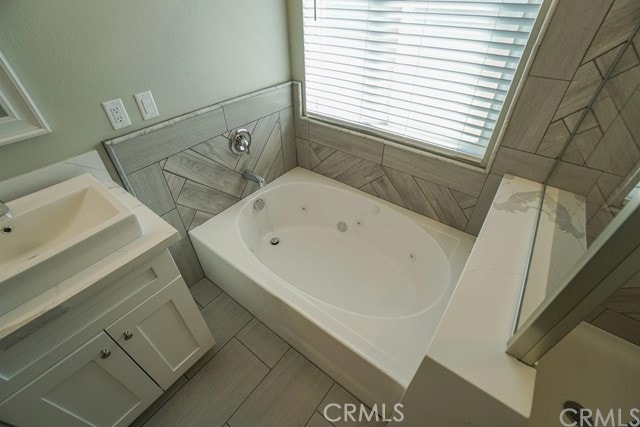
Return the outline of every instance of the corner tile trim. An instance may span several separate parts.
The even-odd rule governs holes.
[[[223,107],[219,104],[215,104],[210,106],[168,119],[158,123],[121,136],[116,138],[104,141],[103,144],[108,147],[112,147],[137,137],[151,133],[175,124],[216,110]]]
[[[272,92],[294,85],[295,82],[290,81],[281,84],[246,94],[233,98],[172,118],[153,125],[112,139],[106,140],[103,142],[106,147],[114,146],[129,140],[164,128],[185,120],[205,114],[243,100]]]
[[[277,100],[268,111],[251,111],[258,114],[253,117],[247,117],[247,123],[258,119],[263,116],[289,109],[293,103],[291,92],[292,82],[282,84],[244,95],[179,116],[110,140],[103,141],[103,144],[111,158],[119,174],[124,177],[129,174],[143,168],[156,161],[163,159],[192,146],[205,141],[209,135],[218,135],[228,131],[229,113],[226,109],[232,106],[244,105],[247,101],[255,100],[259,102],[266,95]],[[134,189],[128,179],[123,178],[124,185],[130,192],[134,193]],[[152,159],[140,154],[148,149],[153,149]]]

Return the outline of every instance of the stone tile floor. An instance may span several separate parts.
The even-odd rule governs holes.
[[[272,426],[341,427],[347,423],[329,423],[322,414],[324,407],[329,403],[361,403],[357,399],[273,332],[206,278],[189,288],[216,340],[216,345],[131,425],[150,427],[155,426],[268,427]],[[363,423],[357,425],[383,425],[383,423]]]

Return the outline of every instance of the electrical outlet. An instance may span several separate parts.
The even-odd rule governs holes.
[[[159,116],[158,110],[152,94],[150,91],[146,91],[133,95],[136,101],[140,112],[144,120],[148,120]]]
[[[115,130],[131,125],[131,122],[126,110],[120,98],[108,101],[102,103],[103,108],[114,130]]]

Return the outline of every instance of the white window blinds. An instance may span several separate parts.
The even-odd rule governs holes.
[[[418,1],[385,0],[303,0],[306,112],[311,116],[337,119],[365,129],[375,129],[412,145],[434,144],[482,159],[495,130],[518,66],[538,14],[542,0],[470,0],[464,1],[442,0]]]

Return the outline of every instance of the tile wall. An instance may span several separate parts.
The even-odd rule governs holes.
[[[499,173],[486,174],[481,168],[466,165],[404,147],[400,148],[386,144],[381,140],[315,121],[296,117],[296,140],[298,165],[334,179],[463,231],[476,235],[480,229],[501,178],[508,168],[502,167]],[[548,172],[554,161],[543,159],[546,163],[544,173]],[[543,179],[543,174],[539,174],[538,180]],[[504,159],[507,164],[512,160]]]
[[[582,81],[572,83],[567,93],[573,93],[574,97],[586,99],[586,94],[596,90],[609,74],[591,107],[561,118],[557,113],[537,149],[537,153],[559,155],[559,149],[566,141],[570,132],[574,134],[549,182],[553,185],[586,195],[587,241],[592,242],[611,221],[620,209],[626,185],[640,169],[640,35],[636,34],[629,44],[624,45],[640,23],[640,2],[615,0],[576,74]],[[640,346],[640,272],[610,297],[586,319],[596,326],[636,344]],[[584,113],[584,119],[577,130],[578,120]],[[618,57],[617,65],[611,68]]]
[[[624,194],[618,191],[619,185],[625,183],[633,177],[640,168],[640,35],[636,35],[631,44],[623,51],[619,61],[573,139],[563,157],[563,161],[602,174],[587,194],[587,233],[589,241],[594,239],[611,221],[619,210]],[[592,324],[634,343],[640,346],[640,272],[610,297],[589,318]],[[622,51],[620,46],[611,51],[611,56],[616,56]],[[605,55],[595,59],[596,66],[601,66],[601,61]]]
[[[597,309],[593,312],[587,320],[594,325],[609,332],[635,344],[640,346],[640,271],[627,283],[615,292]]]
[[[297,138],[298,161],[299,165],[396,204],[461,230],[467,230],[477,234],[486,213],[482,208],[475,210],[481,195],[485,195],[482,203],[489,203],[486,194],[493,194],[500,180],[498,175],[487,180],[483,171],[415,153],[409,150],[392,147],[374,139],[354,135],[337,128],[312,121],[298,120],[305,129],[303,134],[308,138]]]
[[[620,185],[626,182],[640,167],[640,56],[640,35],[636,35],[634,39],[623,52],[619,62],[613,70],[569,145],[563,156],[561,167],[551,180],[552,184],[557,179],[556,174],[570,173],[572,167],[598,178],[594,185],[590,179],[584,181],[587,197],[587,233],[590,240],[598,236],[604,227],[612,220],[620,206],[620,200],[615,196]],[[623,48],[620,46],[595,60],[595,66],[601,63],[602,58],[608,56],[618,56]]]
[[[578,121],[598,89],[616,54],[631,35],[640,20],[640,2],[633,0],[561,0],[527,77],[494,160],[488,171],[447,161],[442,158],[385,145],[382,141],[304,118],[296,120],[296,141],[299,165],[338,180],[472,234],[478,233],[502,176],[507,173],[540,182],[545,179]],[[596,184],[611,191],[618,185],[621,171],[612,172],[610,168],[596,169],[576,162],[569,152],[561,163],[553,185],[586,196],[590,193]],[[637,160],[624,151],[627,163]],[[631,153],[635,157],[635,147],[630,147]],[[634,65],[634,58],[629,58],[627,62]]]
[[[204,222],[257,189],[257,184],[248,181],[241,176],[245,168],[265,177],[267,183],[296,166],[291,83],[282,85],[200,110],[121,137],[104,143],[128,190],[180,232],[182,240],[169,248],[187,284],[191,285],[205,277],[188,236],[187,231]],[[252,133],[251,155],[235,156],[229,149],[228,132],[242,126]]]

